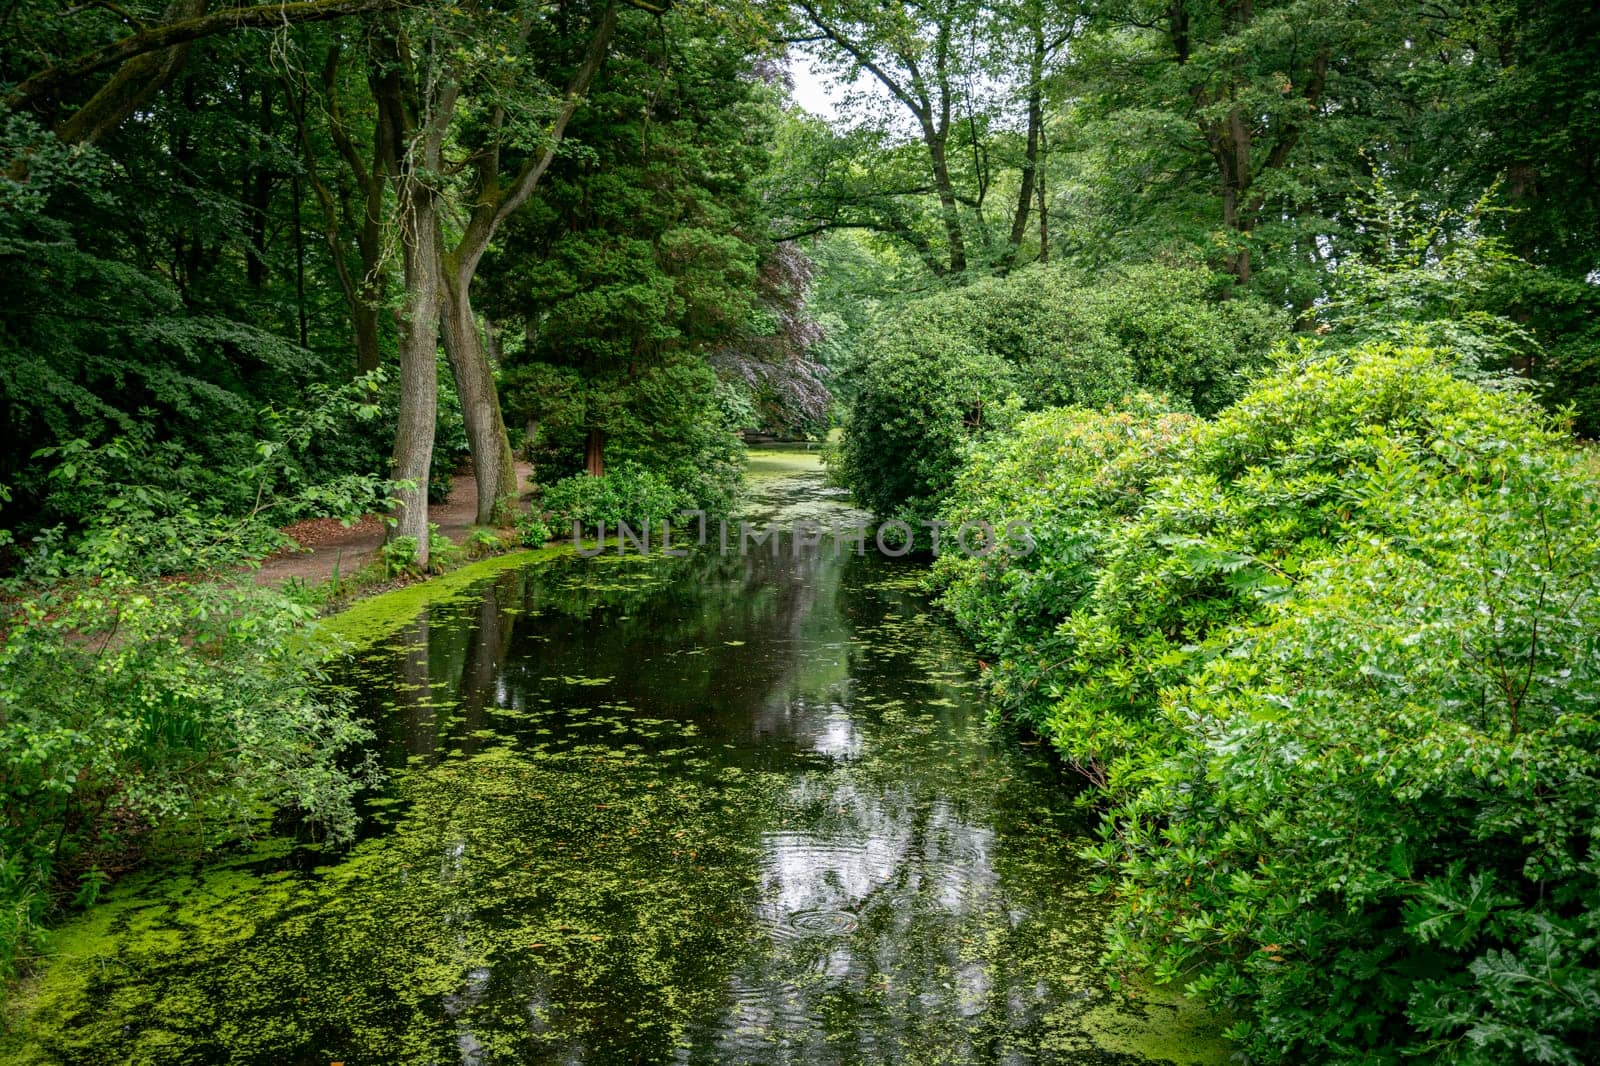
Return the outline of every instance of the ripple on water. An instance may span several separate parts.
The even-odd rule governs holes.
[[[852,933],[859,927],[859,918],[848,910],[825,908],[816,908],[792,913],[787,916],[785,926],[801,936],[838,936]]]

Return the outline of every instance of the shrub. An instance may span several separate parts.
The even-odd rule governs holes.
[[[606,469],[613,471],[627,464],[651,470],[687,495],[693,508],[715,515],[728,514],[738,501],[743,472],[739,410],[723,402],[729,393],[701,358],[673,357],[662,365],[642,366],[623,374],[590,378],[576,371],[531,363],[507,370],[508,411],[526,419],[531,429],[527,445],[543,480],[552,484],[584,469],[591,433],[601,435]]]
[[[1387,536],[1368,538],[1309,570],[1297,590],[1163,701],[1164,751],[1122,778],[1096,857],[1112,868],[1119,900],[1112,957],[1191,984],[1238,1014],[1236,1034],[1257,1061],[1588,1063],[1600,1054],[1600,721],[1600,507],[1591,477],[1539,432],[1509,434],[1488,428],[1429,444],[1459,463],[1459,477],[1411,481],[1432,490],[1389,500],[1414,512]]]
[[[311,612],[276,592],[252,586],[177,581],[142,583],[109,571],[95,578],[32,589],[5,608],[0,663],[0,975],[8,975],[31,954],[60,889],[78,887],[77,902],[87,902],[104,873],[152,842],[198,849],[246,831],[272,806],[290,806],[337,838],[350,834],[354,818],[350,799],[363,774],[339,767],[339,758],[368,735],[350,708],[322,688],[321,655],[303,630]]]
[[[994,512],[1035,522],[1037,551],[1028,557],[941,558],[935,567],[954,615],[999,662],[990,674],[994,690],[1103,787],[1093,794],[1109,805],[1094,858],[1117,897],[1110,960],[1215,999],[1238,1020],[1232,1031],[1255,1061],[1590,1062],[1600,1047],[1600,644],[1600,499],[1591,471],[1529,397],[1464,381],[1457,354],[1373,344],[1334,357],[1302,351],[1209,423],[1142,408],[1129,412],[1052,411],[1022,419],[1013,434],[980,447],[943,513],[950,522]]]
[[[955,529],[965,522],[987,522],[998,531],[1025,522],[1034,548],[1023,555],[1003,547],[985,556],[945,551],[933,564],[934,581],[943,589],[942,603],[982,649],[1011,663],[1025,663],[1094,586],[1106,539],[1137,512],[1151,479],[1166,471],[1196,421],[1192,415],[1169,412],[1152,396],[1139,395],[1105,411],[1063,407],[1025,416],[1013,430],[977,447],[940,512],[940,520]]]
[[[1064,757],[1085,769],[1103,768],[1151,740],[1151,714],[1161,691],[1227,651],[1233,630],[1259,619],[1272,600],[1289,594],[1307,567],[1376,535],[1401,545],[1419,532],[1426,508],[1481,485],[1482,462],[1513,447],[1547,447],[1563,436],[1525,396],[1491,392],[1453,375],[1448,355],[1378,344],[1331,357],[1310,351],[1289,359],[1242,400],[1198,428],[1173,471],[1154,481],[1135,519],[1119,527],[1103,548],[1103,562],[1092,590],[1037,649],[1034,668],[1021,671],[1036,687],[1020,692],[998,676],[997,691],[1054,740]]]
[[[641,531],[651,524],[672,519],[678,512],[695,509],[695,498],[688,492],[672,484],[663,475],[640,465],[624,462],[613,467],[603,476],[577,475],[560,480],[544,489],[543,504],[558,528],[570,528],[574,522],[588,530],[603,523],[614,530],[619,523],[628,523],[631,528]]]
[[[542,516],[536,513],[527,512],[517,514],[516,527],[520,544],[526,547],[541,547],[553,538],[553,532]]]
[[[499,534],[494,530],[482,527],[475,527],[468,531],[466,543],[464,549],[468,558],[477,559],[497,554],[504,549],[505,543]]]
[[[402,536],[386,540],[379,549],[379,555],[385,577],[391,578],[404,574],[416,572],[420,552],[417,537]]]
[[[838,478],[852,490],[858,503],[880,515],[905,514],[913,520],[931,511],[964,461],[968,441],[996,418],[1011,418],[1002,401],[1014,390],[1014,381],[1005,362],[955,336],[908,328],[878,330],[872,342],[875,357],[863,374],[839,449],[829,457]]]
[[[861,504],[883,515],[901,514],[915,521],[931,517],[962,466],[968,445],[1015,421],[999,404],[1013,393],[1025,410],[1061,405],[1101,407],[1144,387],[1164,391],[1175,408],[1210,413],[1234,399],[1244,387],[1244,372],[1264,362],[1272,337],[1283,329],[1282,315],[1251,299],[1215,300],[1211,275],[1202,270],[1147,266],[1088,282],[1058,266],[1036,266],[1002,279],[992,279],[907,303],[875,324],[861,342],[863,365],[845,386],[855,396],[834,467]]]
[[[304,625],[314,614],[303,589],[283,593],[254,585],[243,569],[282,541],[272,522],[287,513],[358,514],[373,507],[383,484],[360,474],[327,484],[304,483],[304,451],[330,424],[371,417],[366,380],[344,393],[317,389],[309,411],[260,414],[273,433],[256,444],[256,463],[233,471],[255,506],[242,517],[183,490],[206,482],[193,471],[207,459],[163,449],[146,434],[131,434],[98,446],[75,440],[52,452],[51,480],[75,507],[76,530],[48,529],[26,547],[23,570],[0,587],[0,979],[23,967],[39,943],[41,923],[64,904],[87,904],[107,877],[152,846],[197,850],[250,831],[275,808],[292,810],[333,839],[347,838],[354,829],[353,794],[371,774],[351,753],[369,735],[349,706],[326,686],[322,666],[328,649],[313,642]],[[157,467],[164,471],[155,485],[142,480]]]

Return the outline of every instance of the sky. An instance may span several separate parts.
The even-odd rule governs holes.
[[[788,58],[789,69],[794,82],[794,99],[804,109],[819,116],[832,120],[838,117],[838,108],[843,98],[842,87],[821,71],[807,52],[799,48],[791,48]]]

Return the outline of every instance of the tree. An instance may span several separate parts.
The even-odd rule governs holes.
[[[197,41],[247,28],[283,28],[399,8],[403,0],[296,0],[206,12],[207,0],[172,0],[155,23],[146,25],[114,5],[93,5],[85,9],[95,13],[100,26],[65,25],[55,29],[56,47],[46,50],[47,64],[18,79],[5,98],[8,109],[53,116],[90,76],[114,67],[117,71],[69,115],[54,124],[57,134],[68,143],[97,142],[168,84],[186,60],[190,45]],[[124,27],[132,22],[137,31],[105,44],[105,30]]]
[[[709,418],[719,435],[727,432],[719,416],[708,413],[716,380],[703,370],[709,353],[731,342],[749,340],[762,263],[769,260],[768,221],[753,182],[765,166],[774,92],[752,63],[753,45],[742,30],[692,13],[675,11],[659,29],[641,23],[620,26],[612,58],[595,81],[592,106],[574,117],[569,134],[573,148],[552,166],[535,204],[507,224],[507,253],[490,264],[489,314],[506,339],[506,363],[519,384],[507,407],[525,422],[538,424],[533,446],[553,475],[581,469],[602,475],[619,447],[624,458],[662,460]],[[694,391],[677,404],[657,403],[656,392],[667,379]],[[754,330],[765,336],[776,322]],[[648,409],[660,422],[640,418]]]
[[[980,16],[980,9],[966,0],[939,0],[935,3],[868,4],[852,0],[797,0],[796,12],[809,30],[794,42],[827,45],[818,53],[832,70],[851,83],[864,74],[876,81],[912,118],[926,155],[926,172],[939,205],[944,240],[936,258],[928,257],[939,273],[960,274],[968,268],[967,242],[949,158],[953,125],[974,102],[961,91],[976,73],[973,52],[963,46]]]

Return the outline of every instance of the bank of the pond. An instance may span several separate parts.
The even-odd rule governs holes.
[[[314,623],[318,631],[355,647],[368,645],[400,629],[427,608],[447,605],[469,595],[477,585],[505,571],[539,565],[573,552],[572,542],[557,541],[542,547],[512,551],[473,562],[440,575],[433,575],[402,586],[360,595]]]
[[[104,902],[54,934],[51,960],[13,1001],[0,1060],[22,1064],[661,1062],[759,1064],[1224,1063],[1228,1052],[1205,1013],[1172,995],[1128,1000],[1107,992],[1099,964],[1103,907],[1077,854],[1090,830],[1046,751],[1019,744],[985,712],[968,649],[923,592],[918,565],[785,543],[779,553],[580,557],[568,544],[506,555],[361,602],[317,624],[355,652],[333,660],[334,680],[377,734],[366,754],[386,770],[386,785],[365,801],[362,836],[347,849],[327,849],[285,827],[219,861],[149,870],[116,885]],[[752,477],[750,514],[850,513],[808,461],[781,459]]]

